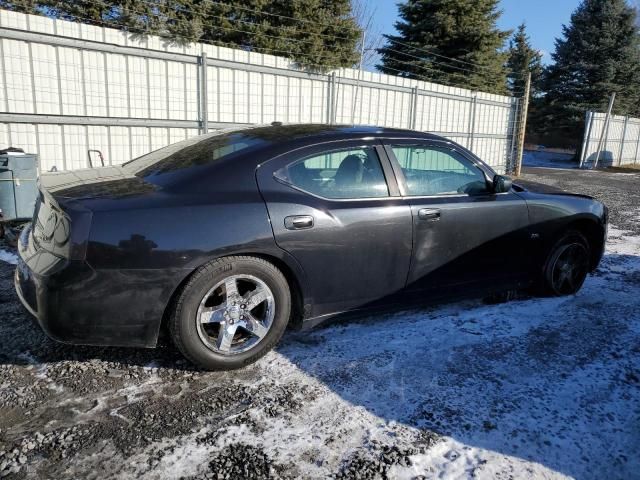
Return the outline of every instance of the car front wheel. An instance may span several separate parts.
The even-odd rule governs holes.
[[[590,251],[589,244],[584,235],[577,231],[568,231],[558,240],[552,248],[545,264],[543,281],[548,293],[557,296],[571,295],[577,293],[581,288],[589,271]]]
[[[275,346],[285,331],[291,311],[291,297],[285,277],[274,265],[260,258],[243,256],[221,258],[205,265],[195,272],[183,289],[174,307],[169,324],[172,339],[184,356],[197,365],[207,370],[226,370],[240,368],[259,359]]]

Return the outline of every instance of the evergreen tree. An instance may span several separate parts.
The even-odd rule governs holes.
[[[232,44],[247,49],[293,58],[301,65],[313,69],[325,67],[343,67],[352,66],[360,59],[356,48],[361,32],[352,14],[350,0],[289,0],[285,1],[271,0],[226,0],[223,6],[218,3],[210,3],[206,13],[207,19],[201,41],[212,43]]]
[[[388,44],[378,50],[382,59],[379,69],[386,73],[414,78],[426,78],[435,82],[495,93],[507,93],[506,54],[501,51],[510,32],[499,30],[495,24],[501,13],[497,8],[498,0],[408,0],[399,6],[401,19],[394,24],[399,35],[385,35]]]
[[[532,86],[531,91],[532,97],[538,97],[540,90],[543,70],[542,63],[542,56],[539,51],[533,48],[530,43],[530,40],[526,32],[526,27],[524,23],[520,25],[510,41],[509,52],[507,67],[510,76],[509,81],[509,88],[514,96],[522,96],[525,87],[528,74],[531,73],[532,81]]]
[[[0,9],[2,9],[24,13],[33,14],[38,12],[38,4],[37,0],[0,0]]]
[[[640,114],[640,52],[635,10],[623,0],[584,0],[572,14],[570,26],[563,26],[563,38],[556,40],[556,48],[552,57],[555,63],[548,68],[545,75],[545,86],[546,94],[543,100],[543,133],[561,139],[555,143],[570,145],[578,145],[582,137],[585,111],[589,110],[604,111],[608,104],[610,93],[617,92],[614,113],[636,115]]]
[[[97,0],[0,0],[0,7],[31,13],[36,12],[62,19],[121,29],[140,35],[149,34],[160,35],[176,43],[203,42],[281,56],[289,57],[305,68],[316,70],[353,66],[359,59],[359,53],[356,47],[361,37],[361,31],[352,13],[350,0]]]
[[[126,30],[136,34],[147,34],[159,32],[161,23],[157,15],[157,8],[152,4],[145,1],[115,0],[39,0],[39,4],[46,15],[65,20]]]

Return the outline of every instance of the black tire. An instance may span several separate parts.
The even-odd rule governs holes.
[[[274,347],[281,338],[287,326],[291,312],[291,295],[288,284],[283,274],[272,264],[260,258],[245,256],[235,256],[218,259],[208,263],[198,269],[191,277],[180,293],[169,318],[169,329],[173,342],[187,359],[196,365],[207,370],[229,370],[241,368],[258,360]],[[223,354],[213,351],[200,336],[198,324],[198,310],[203,300],[214,286],[232,276],[245,275],[254,277],[265,283],[273,295],[274,316],[266,335],[247,351],[233,354]]]
[[[562,235],[551,248],[544,266],[542,279],[543,293],[553,296],[560,296],[573,295],[581,289],[589,272],[590,256],[590,245],[584,235],[578,231],[570,230]]]

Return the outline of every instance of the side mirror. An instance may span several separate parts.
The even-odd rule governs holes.
[[[495,175],[493,179],[493,189],[494,193],[504,193],[510,191],[512,187],[512,180],[510,177],[501,175]]]

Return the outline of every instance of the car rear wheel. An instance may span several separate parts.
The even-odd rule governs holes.
[[[291,312],[291,297],[287,281],[281,272],[271,263],[256,257],[237,256],[218,259],[200,268],[190,279],[182,291],[172,313],[169,326],[173,341],[186,358],[202,368],[210,370],[226,370],[240,368],[259,359],[275,346],[285,331]]]
[[[590,251],[588,242],[582,234],[576,231],[568,231],[555,244],[551,250],[544,268],[544,284],[548,293],[557,296],[571,295],[577,293],[581,288],[589,271]]]

